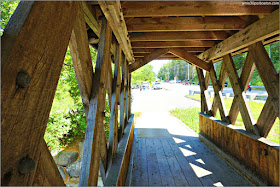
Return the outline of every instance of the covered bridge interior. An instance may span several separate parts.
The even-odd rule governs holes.
[[[133,157],[134,123],[134,116],[131,112],[131,73],[154,59],[182,59],[196,66],[201,92],[201,112],[199,116],[200,137],[208,142],[207,146],[216,146],[237,162],[257,179],[255,184],[279,185],[279,146],[265,139],[279,114],[279,74],[274,67],[263,45],[279,41],[279,6],[276,1],[268,1],[266,5],[254,5],[239,1],[88,1],[34,2],[22,1],[5,28],[1,43],[1,185],[44,186],[61,186],[65,185],[61,177],[43,138],[67,47],[69,46],[87,119],[87,126],[79,186],[96,186],[100,171],[104,185],[127,185],[131,171],[131,162],[137,158]],[[258,119],[253,119],[245,94],[255,68],[257,68],[269,96]],[[225,110],[222,92],[227,75],[229,77],[234,93],[234,98],[230,111]],[[106,143],[103,124],[106,91],[109,95],[111,116],[109,138],[110,142]],[[241,76],[238,75],[231,56],[248,52]],[[89,44],[98,50],[95,70],[93,69],[90,53]],[[215,94],[214,103],[210,103],[207,88],[211,79]],[[240,111],[246,131],[237,129],[234,125]],[[212,64],[223,60],[220,76],[218,77]],[[219,110],[222,121],[214,119]]]

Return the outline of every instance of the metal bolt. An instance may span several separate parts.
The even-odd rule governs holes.
[[[19,172],[22,174],[24,174],[32,172],[35,168],[36,165],[35,160],[34,161],[31,157],[30,159],[27,155],[27,157],[25,157],[20,161],[19,166]]]
[[[22,71],[21,71],[19,72],[18,72],[16,80],[16,84],[21,88],[25,88],[26,87],[30,84],[31,78],[26,72]]]

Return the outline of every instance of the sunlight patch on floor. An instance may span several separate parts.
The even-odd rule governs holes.
[[[188,156],[196,155],[196,153],[186,149],[179,147],[180,150],[186,158]]]
[[[193,170],[197,176],[199,178],[209,175],[210,175],[213,173],[196,165],[191,163],[189,163]]]

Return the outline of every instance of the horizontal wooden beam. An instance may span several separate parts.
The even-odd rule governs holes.
[[[202,40],[222,40],[226,39],[228,35],[226,32],[222,31],[188,31],[184,32],[180,31],[181,32],[153,32],[135,33],[131,33],[130,36],[130,40],[131,42],[140,41],[183,41]]]
[[[157,41],[153,42],[149,41],[147,42],[133,42],[132,44],[132,48],[172,48],[177,47],[175,48],[188,47],[211,47],[215,45],[216,44],[215,41],[165,41]]]
[[[170,50],[167,48],[162,49],[158,49],[147,55],[143,58],[129,65],[129,73],[130,73],[136,70],[153,60],[156,59],[169,51]]]
[[[241,30],[246,26],[246,21],[241,19],[237,17],[220,17],[165,17],[143,18],[134,18],[130,21],[127,21],[132,18],[127,18],[126,21],[128,32],[147,32],[158,31],[156,32],[162,31],[166,32],[167,31],[206,31],[229,30]]]
[[[125,18],[126,17],[148,17],[171,16],[225,16],[248,15],[263,15],[271,13],[271,12],[279,7],[275,6],[271,6],[255,5],[256,6],[248,5],[243,5],[241,1],[163,1],[129,1],[122,5]]]
[[[184,50],[188,52],[202,52],[206,50],[206,48],[202,47],[184,47],[186,48],[181,48]],[[139,48],[134,48],[133,51],[135,53],[150,53],[156,49],[158,48],[141,48],[143,49]]]
[[[210,69],[210,64],[208,63],[187,52],[182,49],[178,48],[173,48],[169,50],[171,51],[170,52],[176,56],[177,56],[182,59],[189,62],[194,65],[198,67],[207,71],[211,70]]]
[[[261,41],[274,35],[279,34],[279,9],[269,15],[252,24],[244,29],[235,34],[208,50],[198,56],[201,59],[207,61],[213,60],[235,51],[239,50],[259,41]]]
[[[128,34],[123,14],[121,11],[121,6],[120,1],[98,1],[101,9],[109,23],[115,36],[123,51],[126,57],[129,62],[133,62],[135,61],[133,57],[131,45],[130,41],[128,38]]]
[[[134,53],[134,57],[143,57],[151,53]],[[175,56],[171,53],[167,53],[161,56],[162,57],[177,57]],[[188,52],[188,53],[193,55],[197,55],[197,53],[195,52]]]

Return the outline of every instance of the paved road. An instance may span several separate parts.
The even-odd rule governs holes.
[[[200,102],[195,101],[187,98],[183,96],[188,95],[188,89],[184,86],[180,84],[172,84],[164,83],[163,85],[163,89],[159,90],[155,90],[151,89],[143,91],[144,90],[141,91],[137,89],[133,89],[132,92],[133,101],[132,104],[132,112],[166,112],[172,109],[179,108],[183,108],[200,107]]]

